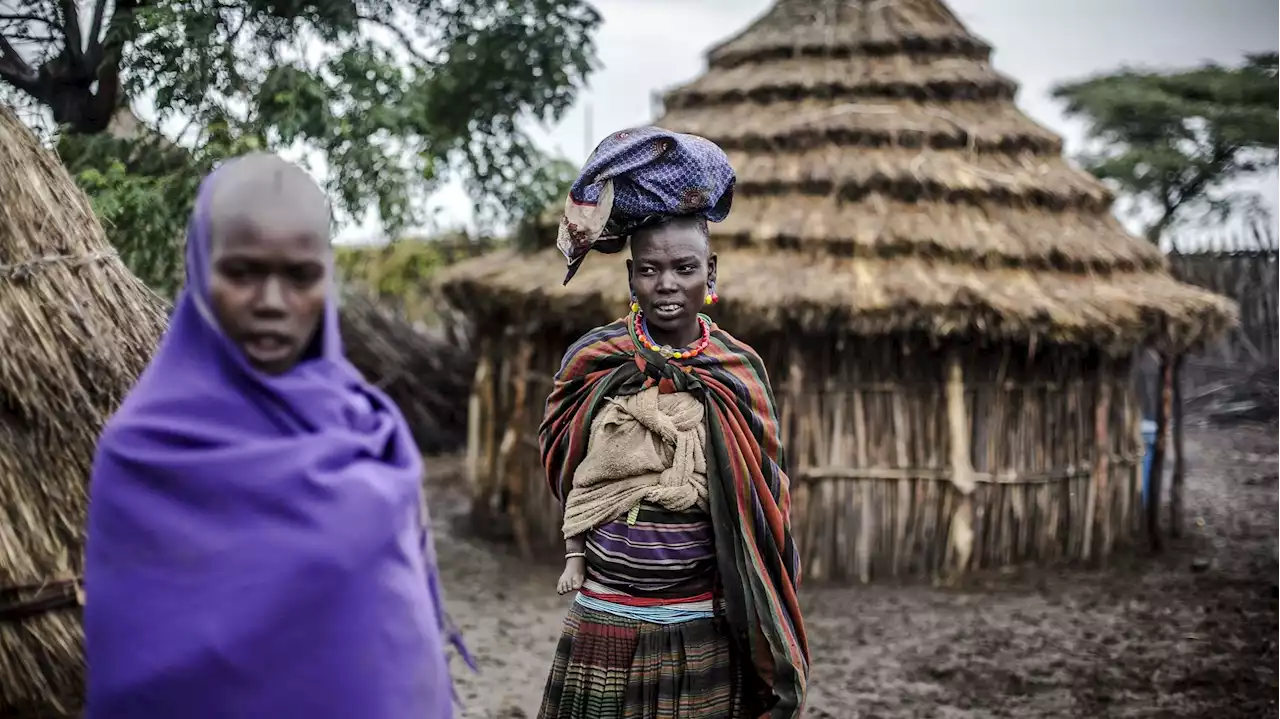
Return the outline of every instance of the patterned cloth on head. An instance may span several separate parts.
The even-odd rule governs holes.
[[[712,222],[721,222],[730,213],[736,176],[724,151],[712,142],[697,136],[672,132],[654,126],[615,132],[596,147],[570,191],[559,227],[557,245],[567,259],[568,270],[564,283],[569,283],[590,250],[608,253],[619,252],[634,231],[660,218],[679,216],[701,216]]]

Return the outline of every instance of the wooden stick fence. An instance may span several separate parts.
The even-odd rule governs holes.
[[[1271,226],[1256,223],[1239,232],[1214,236],[1193,247],[1185,238],[1167,237],[1171,270],[1178,278],[1234,300],[1239,308],[1240,325],[1219,342],[1190,356],[1166,356],[1143,368],[1138,384],[1146,414],[1155,418],[1157,436],[1152,452],[1150,490],[1146,523],[1151,547],[1161,549],[1162,541],[1159,518],[1167,453],[1172,450],[1172,473],[1170,487],[1170,531],[1175,538],[1183,534],[1185,479],[1183,421],[1188,395],[1195,401],[1214,394],[1233,396],[1270,392],[1274,409],[1276,368],[1280,357],[1280,283],[1277,236]],[[1259,377],[1269,377],[1270,387],[1256,386]]]
[[[1249,231],[1211,238],[1207,244],[1191,250],[1185,240],[1171,239],[1169,258],[1172,271],[1179,279],[1228,297],[1239,305],[1240,325],[1221,342],[1202,353],[1205,359],[1233,366],[1276,364],[1280,356],[1280,314],[1277,309],[1280,304],[1280,250],[1275,233],[1269,227],[1253,226]],[[1193,385],[1195,377],[1189,377]]]

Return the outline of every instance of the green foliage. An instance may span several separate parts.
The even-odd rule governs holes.
[[[562,207],[571,186],[578,174],[578,167],[562,159],[551,159],[534,172],[524,192],[515,208],[515,217],[520,219],[537,218],[546,213],[549,207],[554,207],[558,212]]]
[[[110,160],[103,169],[93,166],[86,167],[75,175],[78,184],[89,194],[96,213],[127,266],[150,287],[164,296],[172,298],[182,283],[181,248],[182,233],[177,230],[172,208],[167,197],[188,196],[193,190],[185,185],[181,176],[151,176],[130,174],[122,161]]]
[[[496,242],[488,239],[472,238],[463,233],[454,233],[432,238],[405,238],[385,245],[369,246],[340,246],[336,248],[335,259],[339,274],[343,279],[371,291],[377,299],[403,310],[411,319],[430,320],[432,300],[432,276],[440,268],[492,249]]]
[[[1098,149],[1081,157],[1082,164],[1097,176],[1112,183],[1155,217],[1147,236],[1155,242],[1167,227],[1201,209],[1219,217],[1234,211],[1257,211],[1257,198],[1229,190],[1233,182],[1277,168],[1277,137],[1280,132],[1276,53],[1248,56],[1240,67],[1226,68],[1214,65],[1170,73],[1124,71],[1056,87],[1054,97],[1066,101],[1068,114],[1086,119]]]
[[[222,128],[210,127],[209,139],[199,151],[192,152],[176,147],[153,135],[135,139],[121,139],[106,135],[64,135],[59,142],[58,151],[69,171],[89,196],[109,238],[128,267],[154,290],[166,297],[174,297],[184,280],[183,243],[192,200],[201,180],[219,160],[260,148],[263,143],[253,136],[233,138]]]
[[[39,0],[0,0],[0,99],[49,113],[62,130],[64,158],[95,199],[115,238],[147,279],[168,287],[171,268],[153,254],[172,251],[174,227],[182,228],[198,177],[237,145],[252,142],[268,149],[305,149],[325,160],[331,195],[341,218],[362,218],[375,209],[389,235],[426,220],[425,199],[442,180],[459,175],[477,200],[478,216],[486,223],[515,220],[531,207],[542,207],[563,184],[567,166],[540,153],[524,129],[529,121],[555,121],[568,109],[596,62],[592,36],[601,18],[584,0],[225,0],[119,0],[89,4]],[[122,134],[111,123],[130,103],[150,99],[161,121],[188,119],[190,124],[166,146],[147,132],[102,143],[64,140]],[[186,148],[187,162],[172,150]]]

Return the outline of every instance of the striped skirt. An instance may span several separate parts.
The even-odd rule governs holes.
[[[585,607],[575,602],[569,611],[544,693],[539,719],[737,719],[749,716],[743,705],[742,671],[731,649],[731,643],[715,619],[701,619],[674,624],[652,624]]]

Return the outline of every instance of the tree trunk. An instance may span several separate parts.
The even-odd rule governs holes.
[[[60,37],[66,43],[57,54],[51,54],[35,69],[19,61],[17,68],[11,63],[0,71],[0,79],[23,91],[48,108],[55,122],[73,134],[90,135],[106,132],[119,108],[126,104],[120,73],[120,61],[127,45],[135,39],[140,30],[135,12],[153,0],[116,0],[108,21],[105,2],[97,2],[86,43],[83,38],[73,5],[68,17],[64,16],[62,26],[51,28],[51,34],[44,44],[51,45]],[[0,45],[8,46],[0,36]]]
[[[74,134],[90,135],[105,132],[119,108],[121,96],[118,79],[113,77],[100,80],[95,77],[82,78],[48,75],[42,72],[40,87],[41,99],[49,108],[55,122],[60,126],[66,127]],[[100,82],[95,92],[91,87],[94,81]]]
[[[1149,489],[1146,498],[1147,528],[1151,546],[1154,551],[1160,551],[1163,547],[1159,526],[1160,507],[1163,490],[1163,476],[1165,449],[1169,426],[1170,412],[1172,405],[1173,374],[1174,366],[1172,358],[1165,354],[1160,354],[1160,389],[1157,407],[1156,432],[1150,469]]]
[[[1184,524],[1184,487],[1185,479],[1183,406],[1182,395],[1182,371],[1183,359],[1180,355],[1172,359],[1173,367],[1171,374],[1171,397],[1173,468],[1171,484],[1170,529],[1173,537],[1182,537]]]

